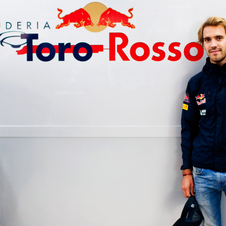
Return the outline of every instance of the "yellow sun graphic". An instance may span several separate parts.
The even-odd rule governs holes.
[[[89,14],[94,25],[92,26],[85,26],[85,29],[92,32],[99,32],[104,30],[107,26],[102,26],[104,25],[98,26],[97,25],[98,23],[101,15],[103,12],[107,10],[107,8],[104,4],[97,2],[93,2],[88,4],[83,8],[89,13]]]

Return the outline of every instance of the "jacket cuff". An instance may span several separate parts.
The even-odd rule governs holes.
[[[188,164],[190,165],[184,165],[186,164],[182,165],[180,169],[182,170],[189,169],[192,171],[193,169],[192,165]]]

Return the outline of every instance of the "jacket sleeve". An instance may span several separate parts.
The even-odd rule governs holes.
[[[181,126],[181,143],[182,153],[183,165],[181,166],[181,170],[187,169],[191,169],[192,171],[192,158],[193,142],[199,131],[198,121],[199,115],[199,111],[198,111],[196,102],[194,94],[191,90],[191,86],[192,86],[189,81],[186,91],[185,97],[183,103],[182,109]]]

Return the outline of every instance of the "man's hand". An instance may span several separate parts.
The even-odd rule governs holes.
[[[190,175],[189,174],[191,174],[191,170],[189,169],[185,169],[184,171],[183,169],[183,174],[188,174],[189,175],[182,176],[184,177],[183,178],[181,186],[183,192],[185,197],[187,198],[191,196],[189,195],[193,195],[194,197],[194,184],[193,177],[194,176]]]

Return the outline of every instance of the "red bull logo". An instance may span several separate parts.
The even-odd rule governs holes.
[[[84,26],[92,26],[94,25],[91,20],[90,15],[82,8],[73,12],[68,15],[63,16],[65,17],[60,17],[61,13],[62,15],[63,10],[59,9],[57,10],[59,11],[58,18],[63,20],[63,24],[62,22],[61,24],[56,26],[56,29],[59,29],[65,26],[67,26],[71,23],[73,23],[76,28],[78,28]]]
[[[186,93],[184,98],[184,102],[190,103],[189,94]]]
[[[206,103],[206,101],[205,94],[202,94],[198,95],[194,98],[196,98],[196,101],[197,105],[201,105]]]
[[[130,28],[135,28],[135,26],[128,21],[129,19],[133,18],[133,14],[131,13],[133,9],[134,8],[129,9],[128,12],[132,15],[129,17],[121,13],[116,11],[111,8],[108,8],[101,16],[99,22],[97,25],[97,26],[101,26],[101,25],[105,26],[109,26],[109,27],[113,28],[117,25],[114,23],[120,23],[124,26],[126,26]]]
[[[205,98],[205,94],[202,94],[198,95],[195,97],[197,101],[198,100],[203,100]]]
[[[113,28],[115,27],[117,23],[119,23],[123,26],[134,29],[135,27],[134,25],[129,22],[129,20],[133,18],[133,8],[129,8],[128,12],[130,15],[129,17],[125,14],[119,12],[111,8],[107,8],[106,6],[101,3],[96,2],[92,2],[87,5],[83,8],[78,9],[73,12],[62,17],[60,16],[63,12],[63,10],[59,9],[57,10],[59,11],[58,18],[63,20],[64,21],[60,24],[56,26],[56,29],[61,29],[59,28],[70,26],[68,25],[72,24],[77,28],[84,27],[88,30],[92,32],[99,32],[103,30],[108,27]]]

